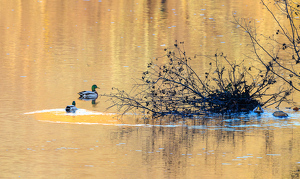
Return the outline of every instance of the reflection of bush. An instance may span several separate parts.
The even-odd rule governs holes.
[[[196,169],[195,173],[201,174],[214,172],[213,168],[222,174],[222,164],[237,157],[241,153],[245,155],[250,153],[256,156],[261,156],[263,152],[271,152],[274,144],[273,135],[274,131],[272,130],[267,133],[265,131],[253,129],[254,133],[250,132],[249,129],[254,124],[256,124],[255,120],[239,121],[238,124],[249,127],[241,127],[236,130],[226,131],[228,123],[213,118],[213,120],[205,119],[186,119],[183,126],[170,127],[158,125],[154,125],[150,127],[124,127],[120,130],[114,131],[113,135],[116,136],[113,142],[118,143],[127,143],[122,147],[122,151],[132,151],[133,153],[139,150],[131,159],[131,162],[136,160],[136,155],[142,157],[143,166],[147,166],[147,172],[155,174],[158,168],[161,171],[165,171],[164,175],[168,178],[183,178],[180,176],[188,176],[191,165],[195,165]],[[155,119],[150,121],[160,121],[160,119]],[[182,177],[185,178],[195,178],[193,177]],[[264,138],[268,133],[268,138]],[[210,167],[211,171],[206,171]],[[181,124],[174,122],[178,125]],[[252,139],[259,138],[256,140]]]
[[[158,65],[160,57],[149,63],[146,70],[141,77],[141,82],[136,84],[130,94],[118,89],[112,88],[117,92],[106,95],[111,98],[112,103],[111,107],[116,106],[125,113],[128,111],[136,109],[147,114],[149,114],[153,117],[158,117],[168,115],[172,115],[188,117],[210,113],[220,113],[249,111],[254,109],[259,104],[263,106],[267,103],[280,103],[283,99],[290,94],[290,90],[282,90],[273,94],[267,94],[268,89],[276,82],[274,74],[267,70],[261,70],[253,66],[246,67],[242,65],[244,60],[237,64],[229,61],[223,53],[217,54],[212,58],[194,55],[195,60],[200,57],[202,61],[204,58],[210,60],[209,64],[210,68],[200,77],[190,65],[191,58],[187,57],[183,45],[183,41],[181,47],[176,42],[174,45],[176,49],[172,51],[165,48],[166,55],[162,57],[167,59],[167,64]]]

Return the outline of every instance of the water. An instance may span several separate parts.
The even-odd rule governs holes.
[[[112,86],[129,90],[137,77],[141,77],[141,72],[145,70],[150,60],[162,56],[165,48],[171,48],[176,40],[185,42],[185,49],[188,55],[213,55],[217,52],[224,52],[230,59],[241,60],[249,53],[249,40],[233,22],[233,15],[253,19],[264,33],[272,32],[275,24],[258,1],[245,2],[232,0],[223,2],[205,1],[201,2],[185,1],[125,1],[62,1],[0,1],[0,85],[1,96],[0,101],[0,159],[2,164],[0,168],[0,178],[223,178],[296,178],[299,174],[299,113],[284,109],[291,116],[285,120],[272,117],[272,107],[260,116],[254,114],[222,117],[218,116],[209,116],[205,118],[189,119],[173,122],[166,118],[155,121],[147,120],[140,116],[127,115],[119,120],[116,109],[106,110],[110,102],[102,96],[95,102],[78,100],[78,92],[90,89],[94,83],[100,87],[99,94],[110,93]],[[191,63],[200,74],[210,67],[207,58],[198,58]],[[75,100],[79,111],[75,114],[66,114],[63,109]]]

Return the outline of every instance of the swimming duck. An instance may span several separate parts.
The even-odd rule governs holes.
[[[96,99],[98,98],[98,94],[95,89],[97,88],[101,89],[98,87],[96,86],[98,85],[93,85],[91,89],[93,90],[91,91],[84,91],[77,93],[80,95],[79,99]]]
[[[295,111],[299,111],[299,108],[298,107],[294,107],[293,110]]]
[[[75,105],[76,105],[75,100],[74,102],[73,100],[72,105],[68,105],[65,109],[67,113],[75,113],[77,109]]]
[[[280,118],[287,117],[288,117],[288,114],[282,111],[275,111],[273,114],[273,116],[278,117],[282,117]]]
[[[259,104],[253,111],[254,113],[258,113],[259,114],[264,112],[261,106]]]

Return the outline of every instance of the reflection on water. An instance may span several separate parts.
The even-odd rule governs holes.
[[[260,32],[268,36],[274,29],[274,22],[262,8],[259,0],[250,1],[227,0],[218,2],[212,1],[110,1],[106,0],[50,1],[26,1],[0,1],[0,85],[0,130],[0,159],[2,163],[0,167],[0,178],[83,178],[243,178],[295,178],[299,175],[300,163],[299,151],[300,147],[299,114],[288,110],[289,117],[285,119],[277,119],[272,116],[273,108],[260,116],[253,114],[246,114],[235,116],[211,116],[192,119],[182,119],[175,122],[168,118],[149,120],[144,116],[126,115],[121,118],[113,110],[105,111],[109,102],[100,95],[110,92],[112,87],[118,87],[129,91],[135,79],[139,78],[150,60],[164,54],[164,48],[171,48],[175,40],[184,41],[188,56],[201,55],[213,55],[216,51],[225,53],[228,58],[239,61],[245,59],[244,55],[249,55],[248,40],[236,25],[232,24],[232,15],[250,18],[256,22]],[[89,88],[94,84],[100,87],[98,99],[89,101],[78,100],[78,92]],[[209,67],[208,60],[199,58],[191,63],[200,76]],[[72,101],[76,101],[76,106],[80,109],[74,114],[67,114],[63,109]],[[299,100],[298,95],[294,95],[295,101]]]
[[[66,114],[63,109],[54,109],[31,112],[25,114],[41,121],[55,123],[69,123],[74,125],[61,126],[57,127],[73,131],[80,128],[76,133],[66,135],[64,139],[60,138],[46,141],[52,144],[45,146],[45,141],[34,147],[30,146],[26,150],[37,153],[47,150],[49,154],[55,153],[61,155],[66,155],[64,162],[68,165],[74,165],[87,171],[93,176],[101,175],[103,171],[107,177],[123,176],[127,178],[135,177],[146,178],[149,173],[156,178],[168,177],[193,178],[200,176],[207,178],[215,177],[236,178],[271,178],[286,178],[297,174],[299,160],[298,153],[299,142],[295,139],[299,137],[298,123],[299,114],[290,112],[289,118],[279,120],[273,117],[271,110],[259,116],[253,113],[236,116],[214,116],[195,119],[187,119],[175,122],[164,119],[147,121],[140,118],[130,117],[119,119],[115,118],[115,114],[107,114],[81,109],[75,114]],[[68,157],[77,155],[76,161]],[[87,139],[77,141],[77,137]],[[118,175],[114,175],[114,170],[118,170]],[[291,166],[290,167],[282,169],[282,166]],[[95,130],[92,134],[89,130]],[[63,140],[68,144],[62,144]],[[74,176],[79,173],[73,172]],[[295,171],[290,171],[291,167]]]

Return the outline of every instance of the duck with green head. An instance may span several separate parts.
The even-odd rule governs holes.
[[[68,105],[65,109],[67,113],[75,113],[77,109],[76,105],[75,107],[76,104],[74,100],[72,103],[72,105]]]
[[[87,99],[89,100],[96,99],[98,98],[98,94],[96,90],[96,88],[100,88],[99,89],[101,88],[97,87],[97,85],[93,85],[91,89],[93,90],[91,91],[84,91],[77,93],[80,95],[79,99],[84,99],[82,100]]]

